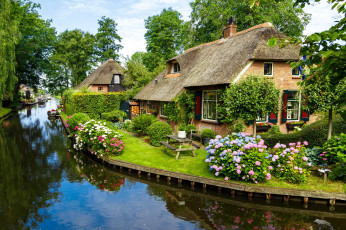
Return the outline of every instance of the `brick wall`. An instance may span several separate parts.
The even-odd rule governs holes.
[[[98,87],[103,87],[103,91],[101,92],[108,92],[108,86],[106,85],[92,85],[88,88],[91,90],[95,92],[99,92],[98,89]]]

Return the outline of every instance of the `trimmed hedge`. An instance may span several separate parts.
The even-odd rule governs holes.
[[[160,143],[161,141],[165,141],[167,140],[166,136],[172,134],[172,129],[169,124],[165,123],[167,122],[157,121],[148,127],[148,132],[147,132],[150,137],[149,143],[154,146],[158,146],[157,147],[161,145]]]
[[[134,132],[140,135],[144,135],[148,134],[148,130],[147,130],[149,126],[157,121],[158,121],[156,117],[152,115],[145,114],[141,114],[133,119],[132,122],[133,125],[132,128]]]
[[[113,110],[113,111],[106,113],[102,113],[101,115],[101,119],[109,121],[114,123],[124,119],[125,118],[127,118],[127,114],[123,111],[119,110]]]
[[[301,131],[289,134],[282,134],[276,133],[272,134],[270,133],[260,135],[265,142],[268,147],[273,147],[277,143],[285,144],[287,145],[290,143],[295,143],[299,141],[306,141],[309,143],[309,147],[319,146],[323,146],[323,144],[327,141],[328,125],[328,120],[319,120],[309,125],[305,126],[304,125]],[[333,120],[333,126],[332,135],[338,135],[341,133],[345,132],[346,128],[346,123],[343,119],[339,118]]]
[[[74,113],[80,112],[89,114],[90,117],[95,118],[100,118],[101,113],[105,113],[120,109],[120,103],[124,98],[124,93],[80,93],[78,92],[71,95],[71,105],[74,109]]]

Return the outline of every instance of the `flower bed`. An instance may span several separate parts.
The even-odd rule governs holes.
[[[210,169],[216,176],[223,176],[225,180],[233,179],[236,180],[251,181],[255,183],[265,180],[270,180],[273,172],[276,177],[277,177],[293,183],[300,183],[306,181],[306,178],[309,174],[307,168],[312,165],[307,162],[308,159],[305,155],[305,150],[304,146],[308,143],[291,143],[289,148],[279,143],[272,149],[268,149],[263,140],[258,136],[255,138],[250,137],[244,133],[233,133],[232,135],[224,138],[218,135],[217,137],[209,142],[209,146],[206,147],[208,154],[205,161],[209,163]]]

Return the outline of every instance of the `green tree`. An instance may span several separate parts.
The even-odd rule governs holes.
[[[98,22],[99,26],[98,31],[96,35],[96,47],[97,59],[103,63],[104,62],[109,59],[114,59],[115,61],[119,61],[119,55],[118,53],[121,48],[123,48],[120,44],[120,43],[122,39],[117,33],[117,25],[118,25],[113,19],[103,16]]]
[[[15,68],[16,64],[15,57],[15,46],[18,41],[19,35],[18,25],[18,21],[12,15],[11,4],[9,0],[0,0],[0,106],[1,108],[3,98],[6,93],[12,99],[15,83],[16,85],[17,79],[15,72]]]
[[[308,36],[304,39],[298,38],[291,38],[280,40],[276,38],[271,38],[268,42],[269,47],[279,44],[279,47],[284,47],[288,44],[301,45],[300,55],[306,57],[306,60],[301,60],[290,65],[294,67],[306,68],[305,74],[306,76],[301,85],[307,96],[307,103],[306,107],[311,111],[320,110],[324,111],[329,109],[329,121],[328,140],[330,140],[332,128],[332,108],[337,109],[339,111],[344,111],[346,94],[345,84],[346,68],[346,62],[345,47],[346,37],[345,33],[346,21],[345,16],[346,12],[345,3],[337,0],[330,0],[332,8],[336,8],[343,17],[327,30],[318,33],[314,33]],[[296,0],[295,4],[302,7],[312,2],[305,0]],[[315,0],[315,2],[320,2],[320,0]],[[316,89],[318,93],[312,91]]]
[[[89,71],[91,70],[94,63],[94,55],[95,53],[94,48],[95,38],[92,34],[76,29],[71,31],[67,30],[62,33],[58,35],[57,43],[54,55],[56,56],[56,59],[63,63],[68,69],[65,70],[70,76],[71,81],[73,87],[77,86],[81,81],[85,79]]]
[[[256,137],[256,121],[257,117],[267,114],[271,112],[276,112],[278,105],[280,91],[278,90],[273,81],[264,77],[256,76],[248,76],[246,79],[236,84],[232,84],[226,89],[221,98],[222,104],[219,109],[222,113],[223,116],[222,119],[227,119],[231,118],[236,119],[241,118],[248,121],[253,121],[253,136]]]
[[[147,42],[147,51],[152,54],[158,58],[163,58],[163,60],[167,60],[177,55],[177,52],[182,51],[183,47],[183,36],[182,31],[184,22],[181,18],[181,14],[177,11],[176,11],[171,8],[163,9],[161,14],[148,17],[145,21],[145,28],[148,30],[145,34],[145,38]]]
[[[296,37],[300,37],[305,27],[310,19],[310,16],[304,12],[301,8],[297,8],[293,7],[293,0],[287,0],[279,2],[276,2],[272,0],[261,0],[260,4],[249,6],[249,1],[237,0],[196,0],[190,3],[192,10],[190,17],[191,18],[190,25],[190,42],[185,46],[190,47],[204,43],[214,41],[222,37],[223,35],[223,29],[226,25],[230,16],[235,17],[237,24],[237,30],[240,31],[244,30],[261,23],[270,22],[283,33],[289,36]]]

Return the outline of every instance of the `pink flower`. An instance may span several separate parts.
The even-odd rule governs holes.
[[[261,165],[260,161],[257,161],[255,162],[256,166],[260,166]]]
[[[259,152],[263,152],[263,149],[258,149]]]
[[[322,153],[321,155],[320,153],[320,156],[324,156],[326,155]]]
[[[268,169],[271,170],[274,168],[272,166],[268,166]]]
[[[306,164],[309,166],[311,166],[311,163]]]
[[[256,173],[252,170],[250,170],[248,174],[250,175],[254,175]]]
[[[237,173],[238,174],[242,173],[241,172],[238,168]]]
[[[241,166],[237,166],[237,169],[240,170],[241,168]]]
[[[323,160],[327,160],[327,158],[323,158]]]
[[[305,155],[302,159],[305,161],[308,161],[308,159]]]
[[[227,181],[230,179],[227,177],[223,178]]]
[[[219,174],[219,172],[217,172],[216,171],[215,176],[218,176]]]
[[[271,174],[269,173],[267,173],[266,178],[268,180],[272,179],[271,178]]]
[[[242,180],[245,180],[245,176],[244,177],[243,175]]]
[[[77,130],[78,128],[78,126],[76,126],[74,130]]]
[[[307,143],[309,142],[305,141],[302,143],[306,146],[309,144]]]
[[[291,162],[292,161],[287,161],[287,164],[290,164]]]

